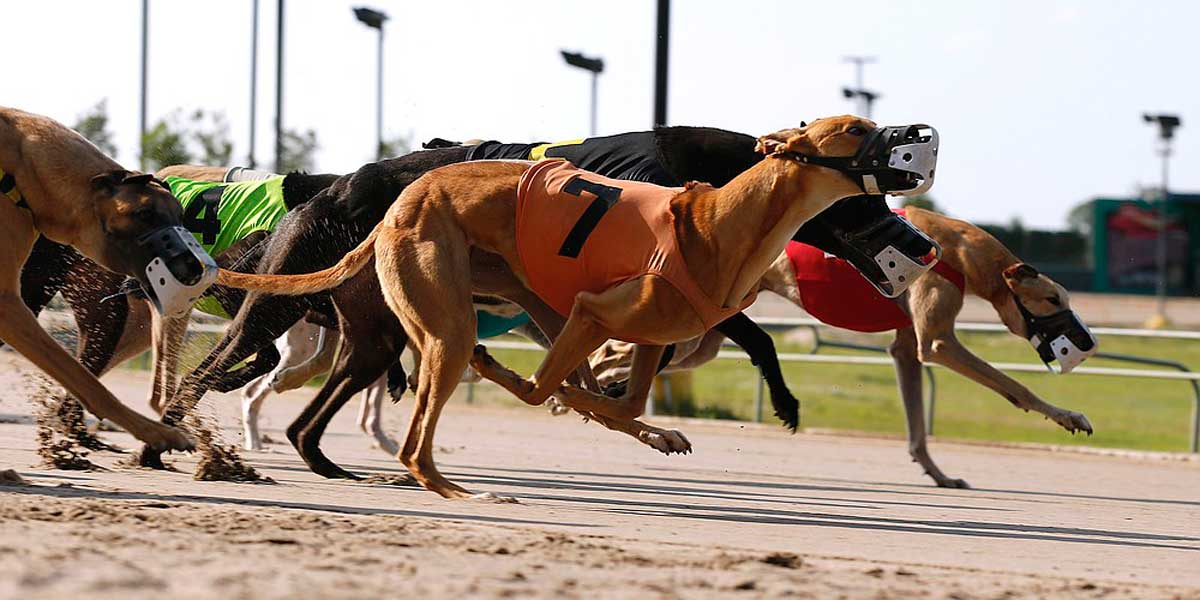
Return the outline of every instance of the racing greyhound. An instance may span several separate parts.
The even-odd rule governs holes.
[[[0,255],[0,337],[60,384],[97,417],[109,419],[151,447],[161,450],[190,450],[194,443],[181,431],[146,418],[121,404],[89,371],[67,353],[41,328],[22,300],[20,288],[21,269],[40,234],[59,243],[69,245],[107,269],[138,279],[147,288],[158,311],[173,315],[186,311],[215,278],[217,264],[180,227],[182,209],[167,187],[150,175],[128,172],[77,133],[48,118],[15,109],[0,107],[0,224],[0,232],[9,248]]]
[[[940,487],[969,488],[965,480],[946,476],[931,458],[926,443],[921,374],[922,363],[938,363],[994,391],[1022,410],[1040,413],[1070,432],[1094,432],[1086,416],[1049,404],[1026,387],[970,352],[956,337],[953,326],[968,292],[989,302],[1010,332],[1030,341],[1048,366],[1057,361],[1059,373],[1069,371],[1098,350],[1097,342],[1071,307],[1066,289],[1021,260],[995,238],[973,224],[910,206],[904,215],[944,248],[942,259],[935,268],[912,283],[907,296],[892,301],[879,296],[857,276],[849,265],[812,247],[792,242],[762,277],[760,287],[788,299],[828,325],[864,332],[896,331],[896,337],[888,349],[895,362],[897,382],[906,415],[910,455]],[[602,386],[626,379],[633,354],[628,344],[611,341],[593,354],[591,363]],[[714,329],[691,344],[680,344],[669,370],[693,369],[715,358],[724,336]]]
[[[305,206],[286,216],[267,244],[259,273],[298,273],[333,264],[363,238],[407,185],[430,169],[467,160],[565,158],[605,176],[676,186],[692,178],[722,185],[763,159],[752,136],[705,127],[671,127],[561,143],[505,144],[486,142],[468,147],[438,139],[426,144],[427,150],[367,165],[347,176]],[[181,385],[177,398],[181,415],[211,387],[224,388],[231,377],[257,377],[270,368],[257,357],[246,367],[232,368],[260,351],[317,304],[331,299],[341,322],[345,352],[310,405],[288,429],[288,437],[314,472],[327,477],[353,477],[327,459],[319,448],[320,432],[341,404],[382,375],[394,358],[379,350],[403,348],[408,339],[384,301],[371,264],[355,279],[363,282],[307,297],[289,297],[251,292],[219,345]],[[916,263],[936,251],[936,246],[911,225],[889,212],[881,195],[846,198],[805,224],[794,237],[851,261],[881,291],[893,296],[930,265]],[[785,385],[770,336],[740,313],[718,325],[721,331],[763,360],[757,363],[768,383],[775,412],[794,427],[798,404]],[[896,260],[897,268],[885,272],[886,258],[900,253],[913,259]],[[404,376],[390,377],[393,398],[398,397]],[[157,466],[153,456],[142,464]]]
[[[635,435],[646,427],[637,421],[666,344],[699,335],[753,302],[760,277],[802,224],[838,200],[871,189],[901,194],[923,192],[933,184],[937,134],[925,126],[879,128],[869,120],[843,115],[762,137],[757,148],[769,157],[720,188],[693,183],[680,190],[612,180],[583,172],[564,160],[539,163],[492,161],[451,165],[431,172],[407,188],[364,242],[329,269],[304,276],[253,275],[222,271],[219,279],[225,285],[289,294],[309,294],[335,287],[356,276],[374,256],[383,295],[426,362],[418,380],[413,417],[399,459],[424,487],[447,498],[471,498],[470,492],[444,478],[433,461],[433,438],[440,411],[468,363],[529,404],[540,404],[556,393],[565,404],[615,428]],[[475,342],[471,292],[478,269],[471,266],[475,251],[498,256],[520,282],[567,319],[536,376],[526,381],[497,363]],[[638,341],[630,385],[624,397],[614,399],[563,383],[565,377],[608,337]],[[690,451],[690,443],[679,434],[665,438],[672,451]]]

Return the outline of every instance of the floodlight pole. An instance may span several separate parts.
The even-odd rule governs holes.
[[[257,100],[257,78],[258,74],[257,65],[259,18],[259,0],[252,0],[252,27],[250,73],[250,93],[249,134],[248,166],[252,169],[256,167],[255,154],[257,120],[256,116]]]
[[[670,1],[671,0],[657,0],[656,46],[655,63],[654,119],[653,126],[667,126],[668,67],[669,59]]]
[[[363,7],[357,7],[352,10],[359,21],[368,27],[378,31],[377,63],[377,111],[376,120],[377,140],[375,156],[377,160],[382,159],[383,141],[383,78],[384,74],[383,65],[384,30],[383,25],[389,17],[384,13],[374,9]]]
[[[284,65],[284,34],[285,0],[278,0],[277,31],[277,57],[276,80],[276,105],[275,134],[275,172],[283,173],[283,87]]]
[[[1143,120],[1148,123],[1158,124],[1160,144],[1159,153],[1162,160],[1161,169],[1161,184],[1158,205],[1158,228],[1156,244],[1156,265],[1157,269],[1156,296],[1156,312],[1148,319],[1146,326],[1153,328],[1163,327],[1170,324],[1166,314],[1167,278],[1167,241],[1169,190],[1169,159],[1172,153],[1171,143],[1175,129],[1181,125],[1182,121],[1177,115],[1167,114],[1143,114]]]
[[[1156,241],[1156,263],[1157,271],[1156,294],[1156,317],[1166,321],[1167,269],[1167,238],[1169,193],[1168,189],[1169,171],[1169,158],[1172,152],[1169,139],[1163,139],[1160,147],[1161,165],[1161,185],[1158,200],[1158,229]]]
[[[141,58],[139,122],[139,169],[144,171],[146,167],[146,154],[145,139],[147,123],[148,39],[148,24],[149,0],[142,0]]]
[[[855,98],[857,107],[856,111],[859,115],[871,119],[874,101],[880,96],[877,92],[870,91],[864,88],[864,65],[876,62],[876,58],[867,56],[847,56],[842,60],[855,64],[855,88],[843,88],[843,94],[846,99]]]
[[[596,135],[598,75],[604,71],[604,63],[602,58],[585,56],[581,53],[562,50],[560,53],[568,65],[587,71],[591,74],[590,136]]]

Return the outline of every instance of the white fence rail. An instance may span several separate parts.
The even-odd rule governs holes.
[[[1179,369],[1175,371],[1102,367],[1078,367],[1072,371],[1072,377],[1077,375],[1187,381],[1192,385],[1194,397],[1190,437],[1190,450],[1194,453],[1200,452],[1200,373],[1192,372],[1179,363],[1139,357],[1125,357],[1107,354],[1106,358],[1162,365]],[[865,356],[821,355],[806,353],[779,353],[780,362],[890,366],[894,362],[889,358]],[[1200,332],[1099,327],[1091,329],[1098,336],[1112,336],[1200,341]],[[815,330],[829,327],[816,319],[801,317],[789,318],[767,318],[755,319],[758,324],[767,327],[809,327]],[[998,362],[990,364],[1001,370],[1020,372],[1048,374],[1048,369],[1043,364]],[[1008,329],[998,323],[958,323],[955,330],[964,332],[1007,333]],[[543,351],[541,347],[532,343],[489,340],[486,345],[491,348],[532,351]],[[194,319],[188,330],[197,332],[222,333],[226,323],[200,321]],[[40,320],[46,324],[66,325],[74,322],[69,314],[56,311],[45,311]],[[755,401],[756,420],[762,421],[764,396],[763,383],[760,378]],[[740,351],[723,350],[718,353],[718,358],[748,360],[749,356]],[[931,394],[927,416],[930,433],[932,429],[935,402]],[[817,346],[823,345],[836,345],[829,342],[818,342]],[[857,349],[868,350],[872,348],[852,345]],[[926,365],[941,369],[942,365]]]

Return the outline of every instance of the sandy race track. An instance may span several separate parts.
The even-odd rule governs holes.
[[[178,472],[153,472],[114,467],[117,455],[91,455],[104,471],[58,471],[39,467],[27,393],[14,383],[15,359],[8,352],[0,357],[0,469],[16,469],[26,484],[0,485],[0,597],[183,597],[266,598],[418,596],[615,597],[1007,598],[1011,597],[1200,598],[1200,462],[1176,458],[1101,455],[937,443],[933,449],[944,470],[977,486],[974,490],[937,490],[907,459],[903,441],[789,434],[769,426],[660,420],[685,430],[698,450],[691,456],[664,457],[629,439],[571,417],[556,418],[536,409],[485,409],[452,402],[440,422],[438,460],[449,477],[473,490],[516,497],[521,503],[451,502],[414,487],[323,480],[309,473],[285,442],[245,456],[276,484],[198,483],[189,476],[195,457],[173,457]],[[359,473],[403,474],[403,469],[354,430],[352,407],[332,425],[325,447],[332,459]],[[269,400],[264,411],[265,432],[282,442],[282,430],[311,390]],[[106,380],[122,398],[140,407],[147,380],[143,374],[120,372]],[[237,401],[231,396],[210,395],[225,425],[233,425]],[[400,431],[407,406],[388,407],[388,430]],[[132,437],[108,432],[105,439],[132,448]]]

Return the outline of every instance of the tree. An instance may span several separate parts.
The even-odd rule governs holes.
[[[1085,238],[1090,238],[1092,234],[1094,217],[1094,201],[1088,201],[1079,204],[1072,208],[1067,216],[1067,223],[1069,229],[1078,233]]]
[[[166,166],[197,162],[213,166],[224,166],[229,164],[233,152],[228,123],[222,112],[206,112],[200,108],[191,113],[186,124],[181,117],[181,113],[178,109],[156,122],[146,133],[143,139],[144,168],[150,171],[156,171]]]
[[[383,140],[378,149],[377,157],[384,158],[391,158],[401,156],[410,153],[412,149],[412,141],[413,135],[411,131],[407,136],[396,136],[392,138]]]
[[[314,167],[314,153],[319,146],[315,131],[311,129],[301,132],[290,129],[284,131],[281,143],[282,151],[275,172],[285,174],[297,171],[312,171]]]
[[[940,213],[942,212],[934,200],[928,194],[921,194],[914,196],[905,196],[902,202],[901,207],[907,207],[912,206]]]
[[[90,141],[108,156],[113,157],[117,154],[117,148],[112,140],[112,134],[108,130],[107,98],[101,100],[78,117],[73,129]]]
[[[193,114],[191,119],[192,127],[192,136],[201,148],[204,165],[224,166],[229,165],[233,150],[228,123],[223,113],[219,112],[206,113],[198,108]]]
[[[179,123],[179,111],[175,110],[165,118],[159,120],[149,129],[144,134],[142,140],[142,155],[143,168],[149,172],[154,172],[166,166],[193,163],[193,154],[187,144],[188,131]]]

